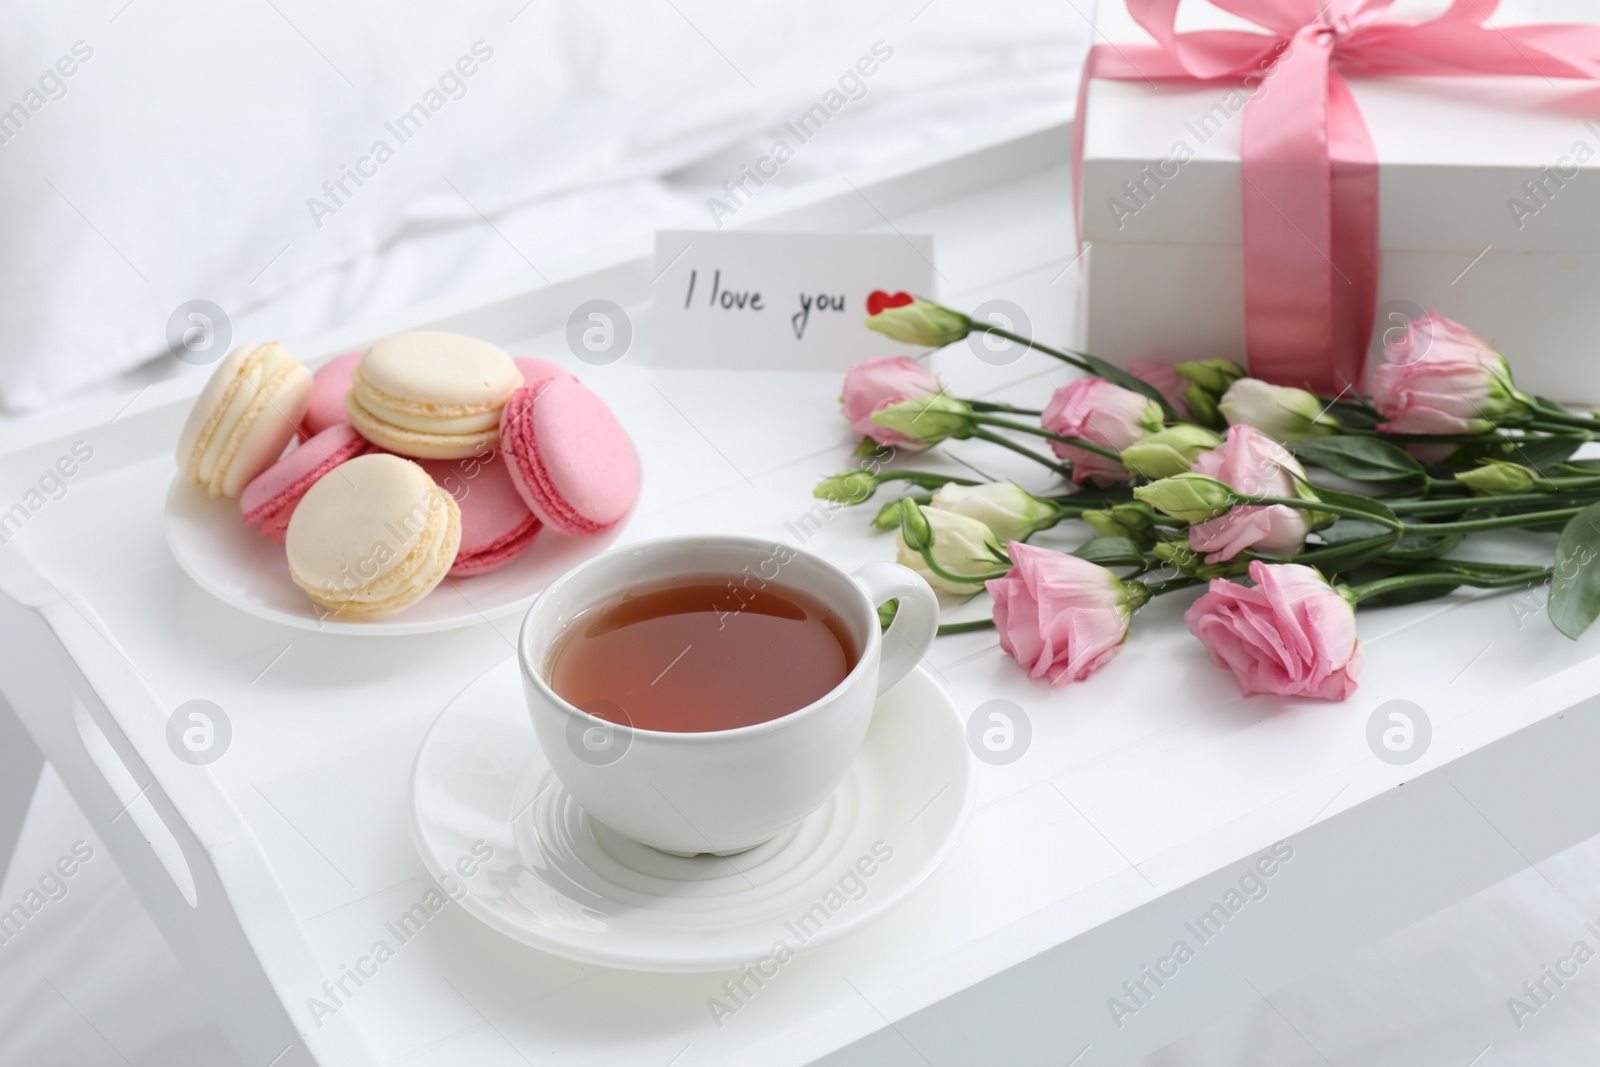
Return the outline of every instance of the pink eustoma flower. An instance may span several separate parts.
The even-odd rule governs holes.
[[[1221,446],[1198,455],[1191,469],[1222,482],[1241,494],[1293,498],[1304,496],[1298,479],[1304,477],[1304,469],[1285,448],[1250,426],[1241,423],[1230,427]],[[1287,505],[1239,505],[1212,519],[1190,526],[1189,547],[1204,554],[1207,563],[1224,562],[1251,548],[1278,555],[1294,555],[1302,549],[1311,525],[1306,512]]]
[[[1132,606],[1129,587],[1107,569],[1077,557],[1012,541],[1007,551],[1015,566],[1006,576],[985,583],[994,600],[994,618],[1002,649],[1026,669],[1031,678],[1047,677],[1055,687],[1082,680],[1112,659],[1127,635]]]
[[[1372,374],[1372,402],[1385,420],[1378,428],[1387,432],[1415,434],[1475,434],[1491,430],[1503,416],[1526,412],[1524,398],[1515,390],[1509,365],[1501,354],[1467,328],[1432,311],[1408,325],[1405,331],[1385,346],[1385,361],[1375,365]]]
[[[1079,378],[1057,389],[1040,417],[1042,427],[1062,436],[1078,438],[1119,452],[1140,439],[1162,428],[1164,415],[1159,405],[1148,397],[1099,378]],[[1075,446],[1052,441],[1050,445],[1057,456],[1072,463],[1072,478],[1075,485],[1087,481],[1104,488],[1130,478],[1128,470],[1119,462]]]
[[[1211,581],[1209,589],[1184,614],[1189,629],[1205,646],[1217,664],[1233,671],[1245,695],[1264,694],[1309,697],[1333,701],[1346,699],[1356,688],[1364,658],[1352,606],[1312,568],[1296,564],[1271,565],[1256,560],[1250,564],[1251,587],[1221,579]]]
[[[881,444],[911,450],[926,448],[926,443],[872,422],[872,415],[885,407],[911,399],[940,394],[944,388],[937,376],[908,356],[872,358],[856,363],[846,373],[841,398],[843,413],[857,432]]]

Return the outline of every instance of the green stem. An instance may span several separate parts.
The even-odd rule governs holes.
[[[1425,572],[1438,572],[1441,567],[1452,573],[1529,578],[1543,576],[1548,569],[1531,565],[1505,564],[1449,558],[1441,558],[1427,562]],[[1372,562],[1411,567],[1415,561],[1409,560],[1393,560],[1385,555]]]
[[[1042,437],[1098,454],[1116,461],[1121,462],[1121,454],[1112,449],[1080,439],[1060,435],[1048,430],[988,415],[972,414],[967,417],[974,422],[998,427]]]
[[[1162,581],[1148,582],[1129,580],[1125,582],[1127,593],[1127,606],[1132,611],[1136,611],[1143,607],[1152,597],[1202,584],[1206,581],[1198,577],[1183,576]]]
[[[1539,407],[1534,411],[1530,421],[1530,426],[1534,423],[1551,423],[1564,427],[1571,427],[1591,431],[1600,430],[1600,420],[1565,412],[1559,413],[1543,407]]]
[[[1009,565],[1002,569],[972,574],[953,573],[944,569],[935,559],[931,544],[922,548],[920,552],[927,567],[932,573],[941,578],[954,583],[972,585],[979,585],[988,580],[1005,576],[1011,569]]]
[[[1505,588],[1524,585],[1541,577],[1548,577],[1554,568],[1545,568],[1534,573],[1512,576],[1476,576],[1463,573],[1440,573],[1436,572],[1416,573],[1394,576],[1347,588],[1345,595],[1357,602],[1368,597],[1401,589],[1437,585],[1467,586],[1486,589]]]
[[[1070,495],[1065,497],[1045,497],[1040,499],[1057,507],[1063,517],[1075,517],[1088,510],[1105,510],[1118,502],[1106,501],[1075,501]]]
[[[1525,526],[1570,518],[1584,511],[1583,507],[1524,513],[1448,523],[1406,525],[1407,531],[1421,533],[1432,536],[1443,533],[1465,533]]]
[[[1011,332],[1002,328],[984,323],[974,323],[974,328],[996,335],[1053,357],[1091,374],[1095,373],[1093,367],[1087,361],[1059,350],[1041,344],[1034,340]]]
[[[1481,507],[1513,507],[1525,504],[1545,505],[1570,503],[1575,507],[1585,499],[1549,491],[1548,493],[1534,493],[1508,494],[1496,496],[1479,496],[1446,500],[1398,501],[1386,505],[1398,515],[1426,515],[1456,512]]]
[[[992,618],[988,619],[962,623],[956,623],[940,625],[936,632],[937,636],[942,636],[979,631],[994,628],[996,624]]]
[[[1352,427],[1346,426],[1343,432],[1348,435],[1371,436],[1398,443],[1441,444],[1515,444],[1529,438],[1511,437],[1495,430],[1479,434],[1421,434],[1392,432],[1370,428]],[[1594,433],[1573,434],[1573,427],[1563,424],[1547,424],[1536,421],[1519,424],[1513,428],[1541,432],[1548,435],[1569,437],[1581,441],[1596,440]],[[1600,431],[1600,424],[1594,427]]]
[[[1562,422],[1551,422],[1535,419],[1525,424],[1526,429],[1540,431],[1557,436],[1573,436],[1580,440],[1585,441],[1596,440],[1595,433],[1600,427],[1592,423],[1586,424],[1585,432],[1575,436],[1570,432],[1574,427],[1570,424]],[[1505,439],[1513,442],[1517,439]]]
[[[1105,362],[1087,353],[1069,349],[1063,350],[1044,345],[1034,340],[985,323],[974,323],[973,328],[997,335],[1062,361],[1091,375],[1102,378],[1118,386],[1141,394],[1160,406],[1165,417],[1171,424],[1184,422],[1170,403],[1153,386],[1127,371]]]
[[[985,484],[972,479],[928,472],[905,470],[879,472],[874,476],[880,484],[890,481],[905,481],[923,488],[937,489],[946,484],[956,484],[966,486],[974,486]]]
[[[1405,525],[1364,510],[1333,504],[1321,500],[1313,501],[1296,498],[1288,498],[1248,495],[1237,495],[1235,499],[1237,503],[1252,505],[1285,505],[1305,511],[1316,511],[1356,518],[1389,526],[1394,529],[1403,529]]]
[[[1464,484],[1459,482],[1452,478],[1437,478],[1425,475],[1426,481],[1426,492],[1430,494],[1438,494],[1445,495],[1453,493],[1464,494],[1471,494],[1471,489]]]
[[[968,400],[964,402],[975,411],[984,412],[996,412],[1038,417],[1042,415],[1042,410],[1028,409],[1014,406],[1007,403],[972,400]]]
[[[1468,444],[1503,442],[1511,439],[1492,431],[1482,434],[1411,434],[1390,432],[1371,428],[1345,427],[1343,432],[1348,435],[1370,436],[1394,442],[1405,443]]]
[[[1191,576],[1185,576],[1156,582],[1140,583],[1146,587],[1152,596],[1157,596],[1207,583],[1207,579]]]
[[[995,444],[1027,457],[1049,468],[1064,477],[1071,477],[1071,467],[1051,460],[1021,445],[984,430],[975,428],[971,432],[971,437]]]
[[[1344,556],[1382,544],[1392,544],[1394,540],[1393,534],[1337,544],[1307,551],[1294,556],[1285,556],[1251,552],[1250,557],[1269,563],[1294,563],[1312,565],[1329,558]]]

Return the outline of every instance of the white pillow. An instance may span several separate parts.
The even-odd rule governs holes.
[[[63,5],[13,6],[0,50],[0,201],[11,207],[0,266],[0,406],[15,410],[44,404],[166,352],[169,315],[195,297],[216,302],[232,320],[234,341],[306,334],[484,279],[551,265],[581,248],[618,238],[617,226],[712,224],[703,204],[712,189],[663,177],[771,136],[822,96],[875,43],[894,52],[832,125],[785,168],[784,183],[1003,117],[1002,112],[1069,95],[1086,26],[1050,0],[1011,0],[979,9],[939,0],[922,12],[884,0],[827,0],[764,9],[727,0],[617,0],[604,4],[509,1],[488,9],[415,0],[331,4],[292,0],[237,5],[111,0],[94,16]]]

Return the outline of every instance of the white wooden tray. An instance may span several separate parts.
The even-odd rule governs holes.
[[[981,767],[977,811],[951,862],[886,922],[790,963],[718,1021],[708,1007],[739,976],[634,974],[568,963],[505,939],[450,905],[401,945],[387,927],[431,889],[408,835],[407,775],[422,733],[451,697],[512,652],[515,618],[446,633],[373,640],[293,631],[230,609],[189,581],[166,550],[160,520],[176,433],[203,372],[14,432],[0,461],[0,508],[10,507],[78,440],[94,450],[59,498],[45,501],[0,556],[0,690],[65,779],[250,1064],[791,1064],[1111,1064],[1162,1045],[1365,943],[1600,830],[1589,770],[1600,751],[1600,635],[1570,643],[1511,599],[1466,596],[1361,615],[1368,660],[1359,693],[1341,705],[1245,699],[1182,628],[1180,596],[1148,607],[1118,660],[1085,683],[1058,690],[1027,681],[983,633],[942,640],[930,664],[965,712],[994,699],[1014,702],[1031,723],[1030,747],[1016,763]],[[643,241],[633,258],[588,265],[548,285],[442,304],[293,346],[309,362],[401,328],[459,329],[572,367],[614,406],[642,446],[646,492],[626,538],[715,529],[787,538],[849,565],[892,554],[890,539],[867,528],[872,508],[828,514],[808,494],[816,479],[851,464],[836,372],[704,373],[661,366],[648,349],[651,270]],[[943,296],[962,307],[999,297],[1023,306],[1040,336],[1073,339],[1081,262],[1071,240],[1067,121],[1055,114],[895,169],[820,184],[740,215],[759,227],[933,233]],[[1254,854],[1284,840],[1293,857],[1177,973],[1118,1019],[1108,1007],[1237,884]],[[957,395],[1037,401],[1065,370],[1039,356],[996,368],[959,345],[933,358]],[[593,297],[614,300],[635,317],[636,348],[610,367],[577,364],[562,340],[569,311]],[[1396,698],[1415,702],[1432,721],[1432,745],[1409,766],[1380,761],[1367,746],[1368,718]],[[225,756],[204,767],[179,760],[167,743],[170,714],[193,699],[222,708],[233,735]],[[946,452],[989,473],[1044,482],[997,450],[969,441]],[[358,987],[345,973],[385,938],[395,953]]]

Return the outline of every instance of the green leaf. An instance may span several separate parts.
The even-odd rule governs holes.
[[[1309,550],[1296,557],[1273,557],[1257,554],[1257,558],[1272,562],[1301,563],[1316,567],[1326,574],[1346,572],[1385,555],[1400,537],[1400,531],[1388,530],[1382,535]]]
[[[1361,604],[1362,608],[1377,606],[1396,606],[1421,602],[1442,597],[1459,588],[1459,584],[1429,584],[1395,589],[1363,598]]]
[[[1547,397],[1533,395],[1526,398],[1532,402],[1533,411],[1541,411],[1560,416],[1571,416],[1575,414],[1571,409]]]
[[[1362,512],[1371,516],[1377,522],[1393,529],[1399,521],[1395,513],[1384,503],[1376,499],[1357,494],[1347,493],[1320,486],[1311,486],[1309,482],[1304,482],[1317,498],[1327,503]],[[1314,509],[1315,503],[1309,505]]]
[[[1378,522],[1355,518],[1339,517],[1330,524],[1316,532],[1325,545],[1333,545],[1385,536],[1392,532],[1391,528]]]
[[[1334,436],[1301,440],[1287,446],[1302,463],[1318,466],[1336,475],[1354,481],[1386,484],[1392,486],[1419,486],[1426,483],[1426,472],[1418,461],[1396,445],[1375,437],[1359,436]]]
[[[1088,353],[1076,353],[1088,365],[1094,374],[1114,384],[1139,393],[1157,402],[1161,407],[1168,421],[1182,421],[1158,389],[1127,371]]]
[[[1572,518],[1561,533],[1556,550],[1549,605],[1550,616],[1557,629],[1570,638],[1577,639],[1600,615],[1600,565],[1596,565],[1596,556],[1600,554],[1600,504],[1595,504]]]
[[[1340,401],[1330,405],[1330,411],[1347,427],[1366,429],[1374,429],[1383,418],[1361,406]]]
[[[1548,436],[1511,439],[1497,449],[1507,460],[1523,464],[1536,470],[1543,476],[1548,477],[1568,461],[1574,452],[1585,442],[1582,437]]]
[[[1461,533],[1434,535],[1418,532],[1408,532],[1385,554],[1391,558],[1408,561],[1423,561],[1435,559],[1454,549],[1464,540],[1466,535]]]
[[[1143,554],[1138,545],[1129,539],[1122,537],[1097,537],[1087,542],[1073,552],[1075,556],[1104,567],[1135,566],[1142,567],[1146,562]]]

